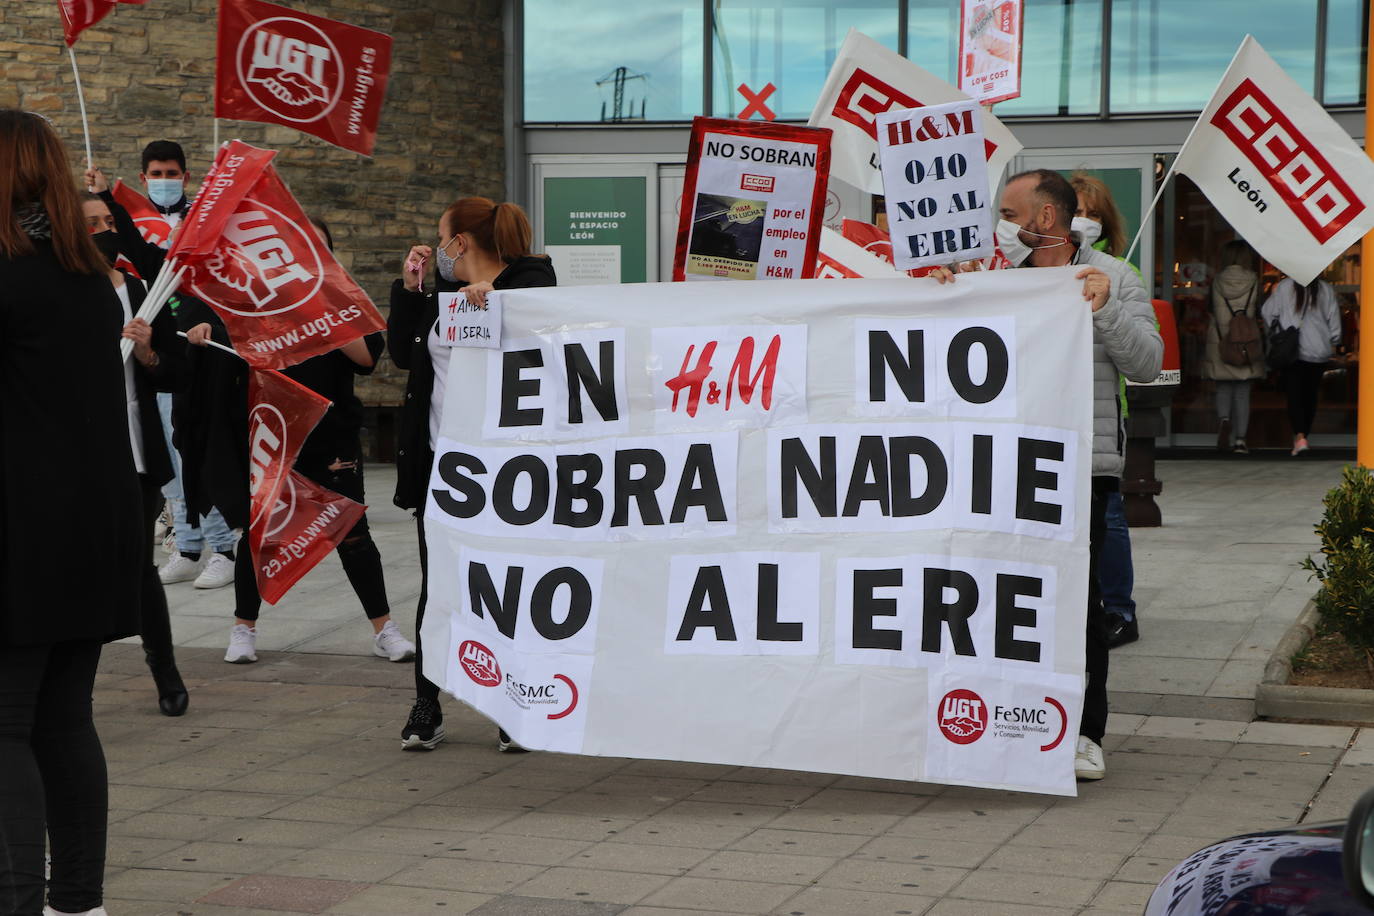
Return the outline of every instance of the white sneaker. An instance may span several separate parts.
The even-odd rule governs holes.
[[[110,916],[103,906],[76,914],[68,914],[57,911],[46,905],[43,911],[43,916]]]
[[[194,587],[198,589],[211,589],[223,587],[234,582],[235,562],[223,554],[214,551],[207,562],[204,569],[195,580]]]
[[[164,585],[177,583],[196,579],[202,569],[200,561],[191,559],[180,553],[175,553],[159,570],[159,578]]]
[[[415,654],[415,645],[402,634],[396,626],[394,622],[389,620],[377,634],[374,639],[374,655],[388,659],[392,662],[402,662],[413,658]]]
[[[1093,781],[1102,779],[1105,775],[1105,763],[1102,748],[1092,739],[1080,735],[1077,739],[1076,753],[1074,762],[1075,778],[1080,781]]]
[[[232,627],[229,646],[224,659],[227,663],[242,664],[256,662],[257,658],[255,648],[256,628],[242,624],[236,624]]]

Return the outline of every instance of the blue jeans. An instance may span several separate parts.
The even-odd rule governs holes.
[[[181,464],[179,454],[172,443],[172,394],[160,392],[157,396],[160,415],[174,474],[173,479],[162,487],[162,494],[167,500],[171,511],[178,552],[190,554],[200,554],[207,543],[214,552],[223,552],[233,549],[237,540],[235,533],[229,527],[218,509],[212,509],[211,513],[201,517],[199,527],[192,526],[188,520],[181,480]]]
[[[1128,621],[1135,620],[1136,605],[1132,597],[1134,575],[1129,530],[1124,513],[1123,497],[1118,491],[1108,494],[1106,505],[1106,533],[1099,559],[1098,579],[1105,611],[1119,615]]]

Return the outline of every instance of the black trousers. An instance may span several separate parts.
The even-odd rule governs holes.
[[[415,628],[415,681],[417,698],[425,698],[437,701],[440,695],[440,688],[423,675],[423,645],[420,633],[427,603],[428,583],[428,560],[424,529],[424,504],[417,511],[416,516],[421,572],[421,588],[417,608]]]
[[[345,572],[368,618],[374,620],[390,613],[381,558],[364,514],[338,545],[337,552]],[[364,503],[363,463],[356,449],[351,456],[343,456],[323,462],[297,462],[294,469],[317,484],[358,502]],[[262,602],[257,585],[255,563],[246,537],[240,540],[235,562],[235,616],[240,619],[254,621],[258,620]],[[354,466],[332,471],[329,465],[339,462],[346,463],[352,461]]]
[[[1090,537],[1088,595],[1085,642],[1086,661],[1085,665],[1086,679],[1084,702],[1079,734],[1089,738],[1100,745],[1105,734],[1108,714],[1107,686],[1109,651],[1106,614],[1098,579],[1100,556],[1106,533],[1106,511],[1108,494],[1119,490],[1119,479],[1114,477],[1093,477],[1090,507]]]
[[[102,644],[92,639],[28,647],[0,647],[0,912],[22,916],[40,916],[44,902],[44,832],[50,840],[51,868],[49,903],[60,912],[84,912],[102,905],[108,798],[106,762],[92,719],[92,692]]]
[[[140,633],[149,667],[158,668],[175,665],[169,610],[163,586],[153,559],[153,537],[156,520],[162,509],[164,501],[160,488],[145,475],[140,475],[143,516],[142,532],[145,539],[141,556],[145,561],[140,600],[141,624]]]
[[[1326,363],[1314,363],[1299,361],[1283,371],[1283,381],[1286,395],[1288,416],[1294,436],[1300,434],[1306,435],[1311,432],[1317,408],[1320,385],[1326,367]]]

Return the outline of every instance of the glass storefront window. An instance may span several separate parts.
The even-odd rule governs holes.
[[[1019,98],[996,104],[997,115],[1060,115],[1097,114],[1100,109],[1100,75],[1102,67],[1102,0],[1027,0],[1025,8],[1025,34],[1022,63],[1022,93]]]
[[[737,88],[742,84],[756,94],[771,82],[777,90],[764,101],[780,120],[804,120],[809,117],[841,45],[851,26],[895,51],[898,46],[896,1],[890,0],[770,0],[715,0],[715,29],[713,55],[713,113],[719,117],[735,117],[749,103]]]
[[[959,4],[945,0],[908,0],[908,59],[940,78],[952,83],[956,80],[956,61],[958,52],[960,19]]]
[[[656,0],[652,3],[627,5],[613,0],[580,0],[576,5],[554,0],[524,0],[524,118],[525,122],[686,121],[701,113],[703,97],[703,8],[701,0]]]
[[[1265,50],[1301,86],[1311,91],[1314,85],[1317,0],[1152,0],[1112,0],[1110,111],[1114,113],[1188,111],[1202,110],[1246,33],[1252,34]]]
[[[1357,105],[1363,103],[1364,89],[1363,63],[1366,28],[1364,19],[1366,0],[1328,0],[1326,32],[1324,104],[1329,105]]]

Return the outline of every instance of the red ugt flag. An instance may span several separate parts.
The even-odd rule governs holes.
[[[170,242],[171,228],[167,221],[145,196],[118,179],[112,189],[112,196],[130,215],[144,240],[165,248],[169,247]]]
[[[81,32],[100,21],[119,3],[142,5],[147,0],[58,0],[58,4],[63,26],[65,42],[68,47],[73,46]]]
[[[215,116],[282,125],[309,133],[332,144],[368,156],[372,154],[389,71],[392,39],[388,35],[257,0],[220,0],[218,31]]]
[[[271,371],[251,371],[249,383],[249,446],[250,532],[269,516],[276,505],[299,451],[306,439],[330,406],[329,401],[279,372]]]
[[[364,513],[366,506],[319,486],[295,471],[291,471],[272,512],[250,528],[250,541],[256,566],[259,593],[266,602],[273,605],[301,578],[342,541]]]
[[[233,141],[220,151],[167,257],[189,268],[181,288],[210,305],[222,319],[238,353],[254,368],[284,368],[386,327],[373,303],[338,263],[270,163],[276,153]]]

